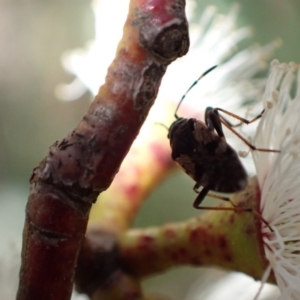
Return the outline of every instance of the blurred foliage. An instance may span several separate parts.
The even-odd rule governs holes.
[[[242,0],[238,1],[234,0],[216,0],[204,1],[196,0],[197,4],[197,12],[196,17],[200,16],[203,9],[206,5],[215,5],[221,13],[227,14],[231,6],[238,3],[241,9],[237,21],[237,25],[242,26],[251,26],[254,31],[252,42],[257,43],[264,44],[279,37],[283,40],[283,44],[276,52],[276,58],[282,61],[294,61],[299,62],[299,48],[300,46],[299,33],[297,29],[300,25],[300,2],[297,0],[288,0],[284,1],[278,0],[254,0],[250,1],[246,0]]]
[[[88,40],[93,38],[93,17],[89,1],[5,1],[1,1],[0,6],[0,111],[0,189],[2,181],[14,181],[27,182],[34,166],[42,159],[50,145],[69,131],[80,120],[90,101],[90,95],[70,104],[57,101],[54,95],[55,86],[60,82],[69,81],[72,77],[64,72],[60,60],[61,54],[68,49],[81,46]]]

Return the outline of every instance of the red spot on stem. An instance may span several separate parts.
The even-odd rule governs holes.
[[[182,262],[188,261],[187,260],[188,254],[186,250],[187,249],[181,248],[180,247],[177,251],[173,252],[171,256],[172,256],[172,260],[177,263]]]
[[[189,241],[194,244],[197,243],[197,244],[201,242],[202,243],[204,243],[205,239],[206,241],[208,236],[206,229],[205,231],[203,228],[195,228],[190,231]]]
[[[148,251],[153,247],[155,239],[151,236],[145,236],[147,235],[140,237],[137,243],[137,247],[142,250]]]
[[[232,224],[234,223],[235,219],[235,215],[233,214],[232,213],[229,219],[229,223]]]
[[[172,228],[166,228],[164,231],[164,235],[166,238],[170,238],[171,239],[176,237],[176,231]]]
[[[220,236],[218,241],[219,247],[223,249],[227,249],[228,247],[227,241],[225,237],[224,236]]]
[[[124,191],[128,199],[134,199],[139,190],[139,185],[135,183],[129,185],[124,188]]]

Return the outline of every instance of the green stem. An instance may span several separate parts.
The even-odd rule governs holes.
[[[267,264],[264,254],[261,233],[261,221],[256,215],[251,212],[243,211],[239,212],[229,211],[217,211],[213,210],[206,213],[197,218],[191,219],[185,222],[179,223],[168,224],[162,227],[153,227],[145,229],[135,229],[129,230],[119,238],[119,243],[121,260],[121,264],[130,272],[139,277],[143,277],[167,270],[172,267],[185,265],[196,266],[216,266],[225,269],[243,272],[251,276],[256,279],[260,279],[267,266]],[[239,193],[235,194],[231,200],[239,207],[253,207],[256,211],[259,198],[258,182],[256,178],[252,178],[249,182],[247,189]],[[231,207],[227,203],[225,207]]]

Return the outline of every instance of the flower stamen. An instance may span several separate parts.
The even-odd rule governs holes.
[[[275,277],[281,292],[281,299],[300,299],[300,289],[299,285],[300,277],[300,189],[300,158],[298,145],[300,141],[300,124],[299,120],[300,102],[300,66],[295,63],[283,64],[276,60],[271,63],[271,72],[269,76],[263,100],[266,108],[273,108],[266,110],[258,126],[254,141],[260,147],[280,149],[280,154],[269,153],[264,155],[258,152],[252,152],[257,171],[261,192],[261,210],[263,218],[268,222],[274,231],[272,234],[267,227],[262,227],[265,253]],[[295,97],[291,97],[291,90],[296,87]],[[294,72],[298,72],[298,81],[295,82]]]

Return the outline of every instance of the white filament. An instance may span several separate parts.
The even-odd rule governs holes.
[[[271,233],[268,227],[263,227],[263,238],[266,256],[275,275],[277,283],[281,291],[281,299],[300,299],[300,174],[300,159],[299,152],[300,130],[300,66],[294,63],[286,64],[273,61],[271,65],[271,71],[263,98],[265,111],[258,126],[254,140],[254,144],[262,148],[278,149],[281,153],[267,153],[252,151],[254,161],[261,190],[261,212],[263,217],[275,231]]]

